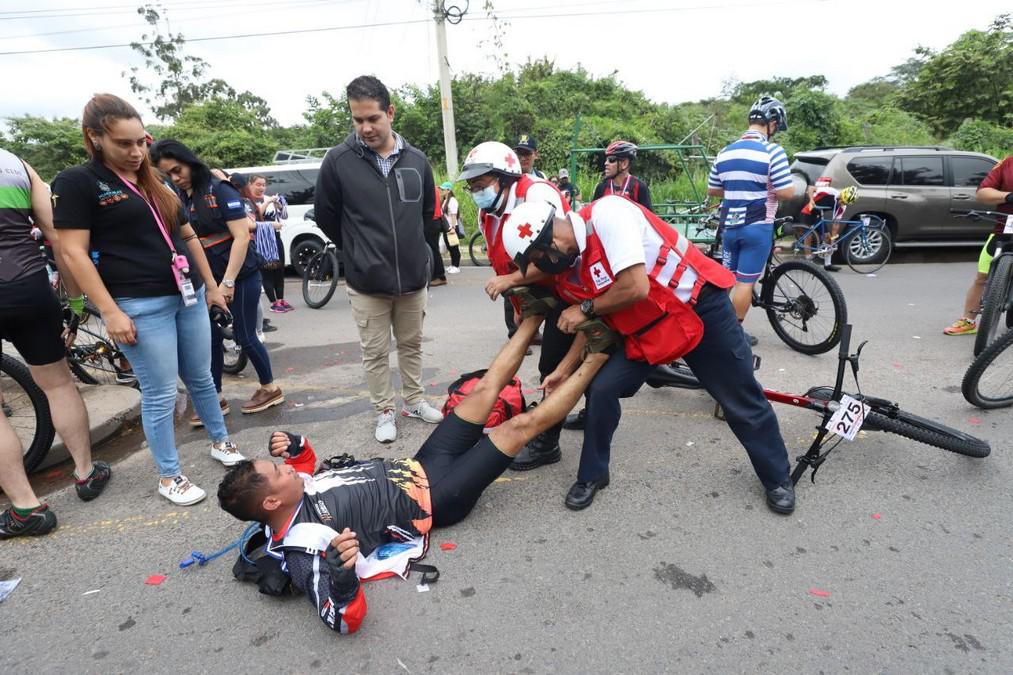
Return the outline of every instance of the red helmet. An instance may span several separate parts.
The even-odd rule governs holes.
[[[606,149],[606,156],[614,156],[620,159],[628,159],[633,160],[636,156],[637,150],[637,146],[630,142],[622,140],[617,140],[608,145]]]

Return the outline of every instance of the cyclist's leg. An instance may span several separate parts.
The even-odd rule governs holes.
[[[768,223],[754,223],[739,229],[738,255],[736,265],[732,271],[736,274],[736,284],[731,293],[731,299],[740,323],[744,319],[752,302],[753,287],[765,270],[772,246],[772,225]]]
[[[5,414],[0,410],[0,489],[17,509],[32,509],[40,506],[40,502],[33,490],[29,482],[25,471],[23,458],[24,448],[16,432]],[[8,338],[4,330],[6,322],[0,322],[0,334]],[[2,392],[0,392],[0,400],[2,400]]]
[[[989,247],[994,235],[990,235],[982,249],[979,256],[977,271],[974,279],[966,294],[962,317],[944,329],[944,333],[951,335],[970,334],[976,332],[975,320],[980,311],[989,271],[993,256],[989,251]]]

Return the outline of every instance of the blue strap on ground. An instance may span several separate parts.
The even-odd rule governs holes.
[[[261,526],[257,523],[251,523],[246,529],[240,538],[230,544],[226,547],[213,553],[206,555],[199,551],[192,551],[189,558],[179,563],[179,569],[185,569],[195,564],[202,566],[238,547],[241,552],[241,556],[248,562],[252,562],[245,556],[245,546],[246,542]]]

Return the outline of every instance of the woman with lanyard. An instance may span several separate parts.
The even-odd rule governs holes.
[[[213,275],[231,310],[234,338],[254,365],[261,385],[241,408],[243,415],[259,412],[284,402],[283,391],[274,382],[270,359],[266,349],[257,336],[257,308],[262,287],[257,256],[250,237],[250,222],[242,203],[242,197],[232,184],[213,176],[209,167],[198,159],[189,148],[174,139],[158,140],[150,149],[150,158],[179,190],[193,228],[199,236]],[[224,362],[223,333],[218,322],[211,322],[211,371],[219,396],[222,389],[221,381]],[[223,414],[229,411],[228,402],[220,399]]]
[[[116,96],[104,94],[94,96],[84,108],[82,123],[85,149],[92,161],[63,171],[53,182],[54,221],[61,234],[64,259],[90,300],[99,308],[110,336],[120,345],[133,367],[141,390],[142,421],[146,439],[160,474],[158,492],[176,505],[192,505],[205,498],[205,491],[190,482],[182,472],[174,435],[174,414],[177,374],[183,381],[208,429],[212,457],[229,467],[244,459],[228,435],[210,372],[210,331],[208,311],[211,306],[226,309],[226,300],[216,286],[202,248],[192,228],[182,216],[180,201],[149,163],[143,124],[135,108]]]

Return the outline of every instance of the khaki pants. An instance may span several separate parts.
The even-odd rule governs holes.
[[[423,396],[421,345],[423,321],[428,297],[427,289],[400,296],[366,295],[346,286],[360,338],[363,364],[372,403],[377,411],[394,408],[395,394],[391,383],[389,354],[392,328],[398,354],[398,363],[401,375],[403,397],[407,406],[415,405]]]

